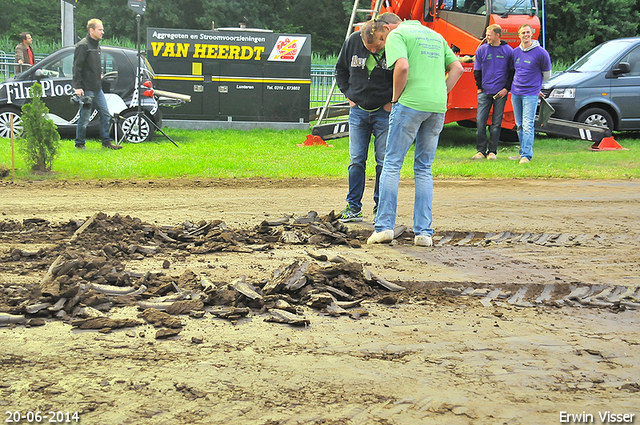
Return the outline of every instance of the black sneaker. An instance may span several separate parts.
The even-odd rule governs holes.
[[[116,150],[122,149],[122,147],[123,146],[114,144],[110,141],[102,144],[102,146],[109,149]]]
[[[75,147],[77,149],[85,150],[86,148],[87,147],[83,144],[76,144]]]
[[[338,220],[341,222],[359,222],[363,221],[363,215],[361,209],[355,209],[347,204],[344,210],[340,213]]]

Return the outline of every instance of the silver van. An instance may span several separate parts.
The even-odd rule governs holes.
[[[542,92],[555,110],[553,118],[579,122],[592,125],[605,126],[617,131],[640,130],[640,37],[634,37],[607,41],[594,48],[566,70],[551,77],[543,86]]]

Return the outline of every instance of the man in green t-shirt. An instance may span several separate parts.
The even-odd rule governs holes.
[[[388,67],[394,67],[392,109],[385,158],[380,184],[380,198],[374,233],[368,239],[369,244],[393,241],[400,173],[406,155],[415,139],[415,157],[414,161],[415,195],[413,224],[414,244],[418,246],[432,246],[432,202],[433,186],[431,166],[434,159],[440,133],[443,127],[447,108],[447,96],[464,72],[462,66],[441,35],[415,21],[402,21],[395,14],[385,13],[381,17],[367,22],[362,29],[364,44],[373,54],[385,47]]]

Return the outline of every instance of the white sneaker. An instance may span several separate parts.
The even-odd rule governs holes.
[[[375,232],[368,238],[367,243],[368,244],[383,243],[387,243],[392,241],[394,237],[394,231],[392,230],[386,230],[379,232]]]
[[[428,235],[416,235],[414,238],[414,245],[416,246],[431,247],[433,244],[432,237]]]
[[[531,161],[528,158],[524,157],[523,157],[519,160],[519,164],[523,164],[528,163]]]

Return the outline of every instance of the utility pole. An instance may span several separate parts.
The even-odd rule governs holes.
[[[74,17],[75,5],[75,0],[61,0],[61,21],[62,45],[63,47],[75,45],[76,40],[75,21]]]

